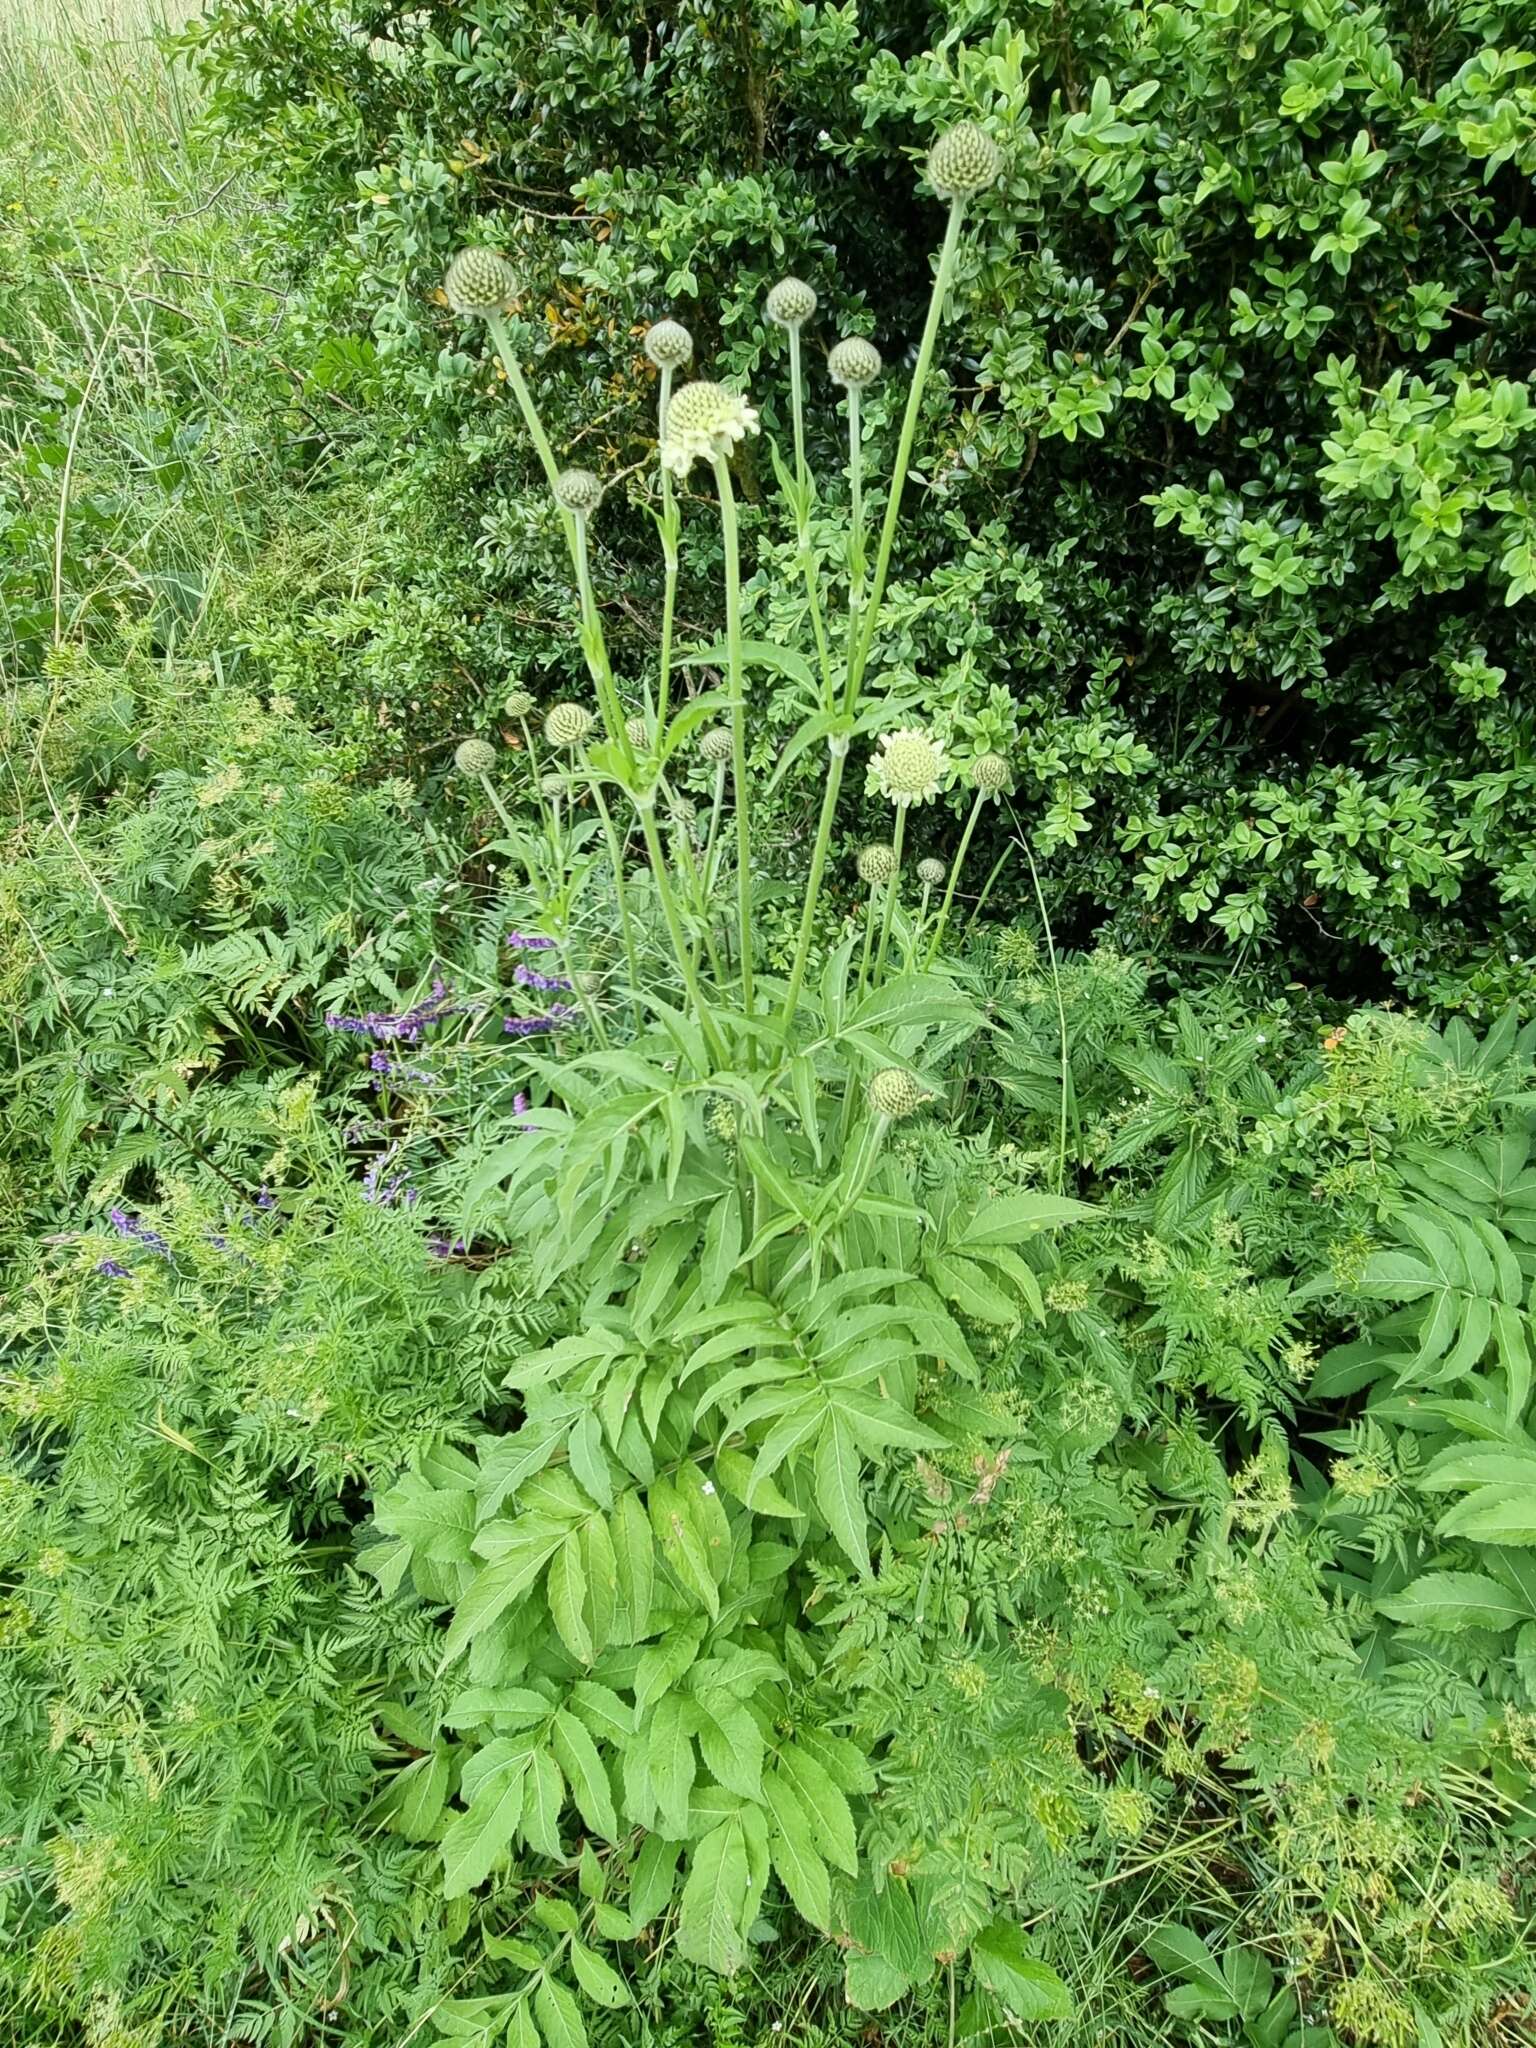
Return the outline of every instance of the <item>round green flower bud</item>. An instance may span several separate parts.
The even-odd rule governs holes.
[[[966,199],[984,190],[996,181],[1002,170],[1002,154],[989,136],[974,122],[961,122],[937,138],[930,151],[927,162],[927,178],[937,194],[944,199]]]
[[[564,748],[577,748],[585,741],[594,723],[592,715],[586,708],[575,703],[566,702],[554,705],[546,716],[544,724],[544,738],[553,746]]]
[[[795,277],[786,277],[773,286],[767,296],[765,307],[768,317],[777,324],[789,329],[800,328],[814,313],[817,306],[817,295],[808,284]]]
[[[531,693],[523,689],[515,689],[509,693],[504,702],[505,715],[516,720],[525,720],[535,707],[535,701]]]
[[[685,365],[691,360],[693,352],[693,339],[689,330],[679,322],[669,319],[663,319],[650,326],[643,340],[643,348],[649,360],[659,368],[677,369]]]
[[[931,889],[939,887],[946,881],[947,867],[944,861],[935,857],[929,857],[919,861],[916,871],[919,879],[925,887]]]
[[[856,868],[860,879],[869,886],[888,884],[898,872],[894,848],[888,844],[876,843],[865,846],[857,855]]]
[[[700,741],[700,753],[705,760],[716,765],[727,763],[733,758],[733,734],[725,727],[715,727],[706,731]]]
[[[692,381],[674,394],[666,410],[661,461],[676,474],[685,477],[700,458],[712,462],[728,458],[737,444],[749,434],[758,433],[758,415],[743,396],[713,381]]]
[[[577,516],[586,517],[594,513],[602,499],[604,487],[600,479],[590,471],[580,468],[570,468],[563,471],[556,477],[553,487],[554,496],[561,507]]]
[[[970,764],[970,778],[973,786],[979,793],[996,798],[1008,788],[1011,777],[1009,764],[1005,757],[995,752],[988,752],[976,757]]]
[[[870,764],[870,780],[899,809],[929,801],[939,793],[948,764],[942,743],[921,728],[903,728],[881,735],[881,754]]]
[[[670,814],[678,826],[685,831],[691,830],[697,819],[697,806],[687,797],[674,794],[670,799]]]
[[[566,790],[566,782],[564,777],[557,773],[552,772],[543,776],[540,781],[540,792],[548,799],[557,799],[563,796]]]
[[[476,738],[464,740],[456,749],[454,759],[457,770],[467,777],[480,777],[488,774],[496,767],[497,757],[495,748],[486,741]]]
[[[894,1121],[908,1117],[932,1099],[911,1074],[901,1068],[887,1068],[876,1073],[867,1085],[867,1099],[870,1107],[878,1115]]]
[[[650,744],[650,734],[647,722],[643,717],[635,716],[626,721],[624,729],[631,747],[637,752],[648,751]]]
[[[459,251],[449,264],[443,283],[444,294],[452,310],[463,317],[484,319],[501,311],[518,292],[518,279],[511,265],[503,255],[491,249],[472,247]]]
[[[838,342],[828,356],[828,373],[834,382],[854,390],[863,390],[877,380],[883,369],[882,356],[873,344],[861,338],[849,337]]]

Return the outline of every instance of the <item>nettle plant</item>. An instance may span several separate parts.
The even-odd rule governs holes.
[[[665,572],[656,675],[628,686],[610,663],[588,543],[603,484],[557,462],[530,397],[505,316],[517,279],[499,254],[467,249],[449,268],[449,305],[486,323],[550,485],[571,556],[595,707],[562,702],[542,719],[555,768],[542,773],[524,696],[510,708],[525,725],[526,824],[502,803],[491,745],[466,741],[458,767],[485,782],[541,930],[513,936],[548,968],[530,984],[558,998],[529,1028],[529,1102],[462,1171],[464,1241],[517,1247],[548,1341],[507,1361],[517,1426],[430,1456],[379,1502],[373,1570],[448,1614],[437,1685],[390,1723],[419,1754],[394,1782],[394,1824],[437,1849],[444,1892],[462,1902],[481,1887],[516,1920],[485,1946],[517,1983],[438,2010],[446,2032],[561,2047],[583,2036],[578,1996],[615,2008],[631,1995],[597,1943],[672,1938],[687,1957],[729,1974],[771,1930],[782,1899],[846,1950],[848,1998],[878,2008],[968,1952],[970,2029],[1066,2013],[1065,1987],[1028,1952],[999,1879],[977,1869],[966,1942],[928,1940],[921,1864],[861,1861],[860,1821],[880,1792],[879,1744],[848,1739],[849,1706],[827,1676],[840,1586],[873,1577],[902,1494],[887,1476],[894,1459],[1013,1435],[1016,1423],[982,1389],[977,1353],[1043,1311],[1027,1240],[1087,1211],[1059,1195],[993,1192],[958,1171],[941,1197],[916,1192],[908,1122],[944,1098],[946,1061],[985,1023],[942,951],[972,828],[1010,778],[997,754],[969,764],[974,799],[955,863],[909,859],[908,817],[958,773],[938,741],[868,676],[916,429],[967,210],[1002,167],[989,136],[965,124],[936,141],[926,174],[949,213],[878,527],[866,497],[859,398],[883,367],[867,340],[842,339],[827,359],[847,410],[846,605],[834,610],[811,533],[817,494],[805,457],[802,331],[817,303],[808,285],[785,278],[766,302],[788,339],[794,447],[772,461],[797,542],[813,645],[804,652],[744,637],[732,454],[759,426],[747,397],[711,381],[682,382],[692,338],[666,319],[645,340],[659,374],[658,528]],[[787,973],[763,972],[754,945],[754,781],[748,758],[750,669],[769,670],[802,692],[805,716],[775,772],[813,746],[826,748],[826,784]],[[857,741],[872,742],[866,773],[894,808],[891,838],[859,856],[865,920],[812,967],[839,793]],[[708,647],[674,647],[682,484],[702,467],[712,479],[723,552],[723,637]],[[623,965],[583,957],[603,852]],[[713,788],[707,820],[680,799],[680,764]],[[683,701],[680,671],[723,678]]]

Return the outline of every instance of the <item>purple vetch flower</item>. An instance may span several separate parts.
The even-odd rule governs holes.
[[[434,1235],[428,1237],[427,1244],[430,1255],[441,1260],[465,1252],[467,1248],[467,1242],[462,1238],[450,1239],[441,1235]]]
[[[116,1234],[123,1238],[140,1244],[156,1255],[167,1259],[171,1258],[171,1249],[165,1238],[119,1207],[115,1206],[108,1210],[108,1220]]]
[[[378,1206],[391,1206],[400,1201],[410,1206],[419,1199],[419,1191],[407,1185],[406,1173],[402,1172],[385,1179],[384,1174],[400,1153],[401,1145],[398,1139],[371,1161],[363,1177],[362,1192],[365,1200]]]
[[[439,978],[434,981],[430,995],[405,1012],[395,1014],[376,1012],[353,1016],[329,1012],[324,1021],[327,1029],[346,1034],[371,1037],[385,1041],[416,1042],[427,1027],[450,1016],[474,1010],[479,1004],[454,1000],[451,988]]]
[[[273,1210],[277,1207],[276,1199],[268,1188],[264,1186],[259,1190],[256,1200],[256,1205],[259,1209],[267,1211]]]
[[[95,1270],[98,1275],[113,1278],[122,1278],[129,1277],[129,1268],[116,1260],[108,1258],[97,1263]]]
[[[515,1094],[513,1105],[513,1115],[519,1119],[518,1128],[525,1132],[539,1130],[537,1123],[526,1121],[526,1114],[531,1106],[526,1095],[520,1091]]]
[[[558,941],[542,935],[522,933],[515,931],[507,934],[506,945],[515,950],[535,952],[555,949]]]
[[[436,1085],[438,1076],[430,1072],[393,1059],[384,1051],[376,1051],[370,1055],[369,1064],[374,1076],[372,1085],[376,1090],[383,1085],[382,1077],[387,1077],[398,1082],[415,1082],[428,1086]]]
[[[579,1014],[576,1006],[554,1003],[544,1015],[504,1018],[503,1027],[505,1033],[515,1037],[526,1037],[557,1030]]]
[[[573,985],[571,979],[560,976],[546,976],[520,963],[514,968],[513,980],[520,985],[543,992],[572,990]]]

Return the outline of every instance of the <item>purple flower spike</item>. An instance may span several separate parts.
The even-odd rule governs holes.
[[[109,1258],[98,1262],[95,1268],[96,1273],[104,1277],[117,1278],[129,1277],[129,1269],[118,1261]]]
[[[520,963],[514,970],[513,978],[516,983],[542,992],[570,990],[574,985],[570,979],[560,976],[546,976]]]
[[[371,1037],[383,1041],[417,1042],[427,1027],[453,1015],[465,1013],[479,1006],[473,1003],[453,1001],[451,989],[440,979],[434,981],[430,995],[404,1013],[393,1014],[376,1012],[355,1016],[329,1012],[324,1021],[327,1029],[345,1034]]]
[[[503,1029],[509,1035],[516,1037],[527,1037],[558,1029],[578,1014],[574,1006],[556,1003],[551,1005],[547,1013],[537,1016],[504,1018]]]
[[[554,949],[557,944],[556,940],[537,934],[528,934],[515,931],[507,935],[506,944],[514,950],[536,952]]]
[[[163,1237],[117,1205],[108,1210],[108,1220],[116,1234],[123,1238],[140,1244],[156,1255],[167,1259],[171,1258],[171,1248]]]

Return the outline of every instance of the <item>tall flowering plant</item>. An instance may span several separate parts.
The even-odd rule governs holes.
[[[943,1095],[945,1061],[984,1021],[945,966],[942,947],[979,809],[1008,786],[1008,763],[992,755],[970,765],[974,801],[952,864],[925,854],[909,879],[909,823],[958,773],[935,736],[868,686],[909,467],[968,207],[1003,174],[994,141],[969,123],[939,137],[926,172],[948,215],[884,497],[865,482],[861,400],[884,367],[871,342],[848,336],[827,357],[847,414],[846,606],[833,610],[814,554],[802,339],[817,296],[794,277],[773,287],[765,311],[787,336],[793,446],[772,454],[804,584],[810,646],[791,650],[745,637],[733,458],[762,425],[746,394],[695,375],[687,329],[664,319],[645,338],[658,378],[657,526],[663,558],[661,634],[654,673],[629,681],[610,658],[589,543],[604,484],[558,462],[534,405],[506,316],[518,280],[501,256],[471,248],[453,259],[444,290],[456,313],[485,322],[545,473],[570,555],[592,701],[550,706],[536,747],[527,700],[517,705],[539,808],[537,828],[502,820],[560,954],[561,1012],[589,1041],[559,1058],[542,1037],[525,1054],[535,1102],[465,1175],[457,1241],[516,1245],[559,1333],[506,1365],[518,1425],[412,1471],[380,1505],[374,1566],[384,1583],[444,1611],[443,1667],[420,1757],[400,1771],[395,1823],[435,1847],[449,1897],[570,1876],[574,1890],[516,1948],[520,1981],[488,2003],[518,2041],[576,2039],[579,1991],[605,2005],[628,1996],[598,1949],[668,1920],[684,1953],[727,1973],[739,1967],[771,1889],[845,1949],[849,1998],[876,2007],[970,1950],[984,1994],[1034,2018],[1065,2009],[1063,1987],[1028,1954],[1000,1878],[980,1870],[959,1917],[925,1893],[920,1844],[892,1865],[861,1854],[880,1781],[880,1729],[855,1714],[856,1647],[809,1617],[839,1580],[875,1582],[904,1464],[1006,1434],[980,1383],[985,1343],[1042,1311],[1028,1240],[1082,1207],[1036,1193],[924,1203],[909,1168],[911,1122]],[[807,711],[777,770],[819,746],[826,776],[787,972],[765,972],[754,934],[754,834],[763,797],[748,758],[749,672],[760,667],[800,687]],[[890,838],[859,854],[865,921],[811,971],[840,792],[856,745],[892,815]],[[711,483],[724,563],[719,639],[692,649],[675,645],[682,487],[703,472]],[[607,853],[625,970],[597,987],[578,956],[577,810]],[[473,740],[459,754],[499,809],[494,752]],[[691,752],[711,793],[706,825],[676,787]],[[678,672],[699,664],[723,675],[719,688],[685,696]]]

